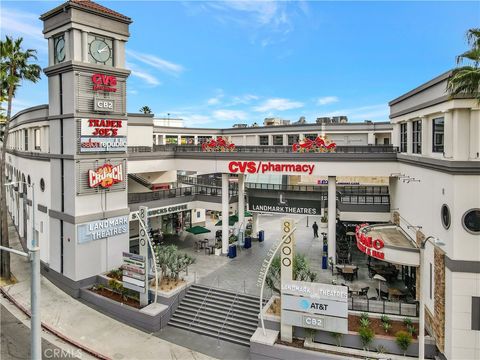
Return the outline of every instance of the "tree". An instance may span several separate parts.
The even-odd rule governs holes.
[[[475,28],[467,30],[467,42],[472,48],[457,56],[456,61],[458,66],[465,62],[469,62],[470,64],[458,67],[452,71],[452,74],[447,83],[447,89],[452,97],[461,94],[473,95],[480,104],[480,28]]]
[[[307,281],[314,282],[317,278],[317,274],[310,269],[310,265],[304,254],[295,254],[293,260],[293,279],[300,281]],[[272,262],[265,280],[267,286],[273,291],[280,294],[280,278],[281,268],[280,257],[275,257]]]
[[[145,114],[152,114],[152,111],[150,107],[148,106],[144,106],[140,108],[139,111],[144,113]]]
[[[12,104],[14,98],[21,81],[26,80],[36,83],[40,78],[41,68],[36,64],[31,64],[31,60],[37,60],[36,51],[32,49],[22,50],[22,38],[14,39],[6,35],[5,41],[0,41],[0,56],[1,60],[0,69],[0,84],[2,89],[1,94],[2,100],[7,101],[7,110],[4,127],[3,142],[0,160],[0,202],[1,216],[0,220],[1,226],[1,245],[9,247],[8,230],[8,225],[6,199],[6,190],[4,185],[6,181],[6,171],[5,164],[7,144],[9,133],[9,123],[11,118]],[[10,279],[10,258],[8,252],[2,251],[1,253],[0,276]]]

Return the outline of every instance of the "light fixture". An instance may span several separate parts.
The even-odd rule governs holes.
[[[443,246],[447,244],[442,240],[436,237],[432,236],[429,236],[423,240],[421,244],[421,248],[424,249],[427,242],[432,239],[433,240],[432,243],[434,246]]]

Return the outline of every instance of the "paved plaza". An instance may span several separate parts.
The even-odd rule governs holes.
[[[181,235],[179,240],[173,242],[180,250],[188,253],[196,258],[196,263],[189,267],[189,279],[205,285],[255,295],[260,295],[260,288],[256,285],[262,263],[273,244],[280,239],[281,233],[280,222],[284,215],[259,215],[259,230],[265,230],[265,242],[253,241],[250,249],[237,248],[237,257],[233,259],[223,256],[207,255],[204,250],[194,251],[194,242],[203,239],[209,239],[210,243],[214,244],[215,231],[222,228],[214,225],[218,220],[207,219],[206,227],[212,231],[206,234],[196,235],[185,233]],[[320,238],[314,238],[311,226],[315,220],[320,225],[320,216],[309,216],[307,225],[307,216],[288,216],[293,218],[297,228],[295,234],[296,252],[307,256],[312,270],[318,274],[318,282],[331,283],[333,278],[339,284],[343,283],[350,284],[341,277],[336,275],[332,276],[331,269],[322,270],[322,263],[323,243],[321,233],[328,229],[319,228]],[[368,277],[367,256],[356,249],[354,243],[351,248],[352,258],[352,263],[359,266],[358,277],[355,283],[362,287],[370,286],[369,297],[377,295],[375,289],[379,284]],[[273,294],[268,288],[263,295],[268,298]]]

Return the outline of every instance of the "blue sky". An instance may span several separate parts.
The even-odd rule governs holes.
[[[184,117],[187,126],[208,127],[228,127],[235,123],[262,123],[264,118],[274,116],[294,120],[304,115],[311,123],[319,116],[347,115],[351,121],[375,120],[388,121],[388,101],[455,66],[455,56],[466,49],[465,33],[467,29],[480,26],[480,2],[381,2],[377,1],[361,2],[304,2],[269,2],[250,1],[228,2],[97,1],[132,18],[131,37],[127,45],[127,63],[132,72],[128,82],[128,112],[137,112],[142,105],[149,105],[157,116]],[[23,36],[26,46],[38,49],[39,64],[44,67],[47,61],[46,42],[42,37],[39,15],[63,2],[57,1],[1,1],[1,35]],[[14,102],[14,111],[47,102],[47,82],[45,75],[38,84],[24,83]]]

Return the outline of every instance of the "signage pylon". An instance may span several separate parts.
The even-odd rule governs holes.
[[[285,283],[293,281],[293,272],[294,244],[295,236],[292,232],[285,240],[282,245],[281,250],[281,288]],[[281,325],[281,340],[283,341],[292,342],[292,326],[287,324],[286,325],[282,320]],[[294,220],[287,218],[283,218],[281,222],[282,232],[282,236],[285,236],[290,233],[294,226]],[[284,319],[283,309],[282,311],[281,318]]]

